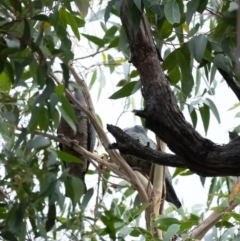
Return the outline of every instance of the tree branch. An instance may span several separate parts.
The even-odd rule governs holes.
[[[239,160],[240,154],[240,138],[235,143],[231,143],[221,146],[214,143],[210,140],[202,137],[185,119],[177,104],[176,99],[165,76],[158,59],[158,55],[156,49],[151,33],[150,26],[144,14],[138,29],[134,28],[131,24],[128,17],[129,9],[129,1],[124,0],[121,6],[120,17],[128,39],[131,53],[131,61],[137,69],[141,79],[143,96],[146,102],[146,106],[144,110],[135,114],[146,117],[146,127],[153,131],[158,137],[166,143],[170,149],[180,158],[184,165],[197,174],[204,176],[221,176],[232,175],[236,176],[240,175],[240,164]]]
[[[145,147],[142,145],[137,141],[133,139],[122,130],[119,127],[111,125],[107,125],[107,129],[115,138],[117,142],[117,143],[110,145],[110,148],[115,149],[119,149],[120,153],[132,155],[153,163],[166,166],[176,167],[187,168],[184,163],[178,156],[171,154],[156,151],[148,147]]]

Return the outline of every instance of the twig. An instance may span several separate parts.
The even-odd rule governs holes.
[[[210,229],[223,217],[226,212],[229,212],[233,210],[238,204],[236,200],[236,196],[240,194],[240,178],[239,176],[234,187],[233,188],[231,195],[230,193],[230,197],[228,200],[229,206],[223,209],[221,213],[217,212],[214,212],[207,218],[194,230],[192,232],[189,236],[192,238],[201,240]]]
[[[73,60],[75,61],[85,59],[90,57],[94,57],[96,55],[108,50],[108,46],[107,48],[105,48],[94,53],[83,57],[80,57]]]

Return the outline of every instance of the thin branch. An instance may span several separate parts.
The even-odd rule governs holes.
[[[128,177],[121,171],[121,168],[114,163],[110,162],[106,159],[102,158],[102,157],[94,153],[90,152],[77,144],[74,141],[67,138],[65,136],[61,137],[55,136],[51,134],[47,133],[44,133],[40,131],[35,131],[35,134],[43,136],[55,141],[61,143],[74,149],[74,150],[87,157],[91,160],[92,159],[96,161],[102,165],[107,167],[115,173],[130,182]],[[20,128],[17,129],[21,130]]]
[[[223,216],[228,212],[232,211],[238,204],[236,200],[236,198],[240,193],[240,177],[238,177],[229,199],[228,198],[228,202],[229,206],[224,208],[223,209],[221,212],[214,212],[207,218],[194,230],[192,232],[189,236],[192,238],[201,240],[205,235]]]
[[[73,60],[75,61],[85,59],[87,58],[96,56],[96,55],[106,51],[108,50],[108,46],[107,48],[105,48],[94,53],[86,56],[80,57]]]

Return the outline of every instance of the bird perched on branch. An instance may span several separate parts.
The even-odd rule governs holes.
[[[148,137],[146,132],[144,128],[141,126],[136,125],[134,127],[126,129],[125,132],[127,134],[134,139],[144,146],[148,146],[153,149],[156,150],[156,144],[149,138]],[[168,167],[165,167],[165,174],[166,194],[166,200],[169,202],[173,203],[177,208],[181,208],[181,203],[178,198],[172,185],[171,176]],[[135,168],[140,171],[147,174],[149,177],[151,168],[151,163],[139,158],[129,155],[122,155],[123,157],[126,161],[133,169]],[[151,178],[152,182],[153,178]]]
[[[72,106],[75,112],[77,120],[76,127],[77,131],[75,135],[73,131],[66,121],[62,117],[59,125],[57,132],[63,135],[69,139],[78,142],[78,145],[82,147],[91,152],[93,152],[96,140],[96,133],[91,123],[84,112],[80,110],[77,106],[73,104]],[[88,171],[89,163],[88,159],[70,147],[62,144],[60,144],[60,149],[67,153],[72,155],[82,160],[82,163],[70,163],[65,162],[65,166],[69,169],[69,174],[80,178],[83,182],[85,186],[85,192],[86,190],[86,186],[84,180],[86,172]],[[74,96],[82,105],[87,106],[86,102],[83,95],[82,91],[75,89],[74,92]]]

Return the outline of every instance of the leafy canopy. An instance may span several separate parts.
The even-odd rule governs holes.
[[[0,215],[1,237],[6,240],[28,240],[33,239],[60,240],[63,235],[73,239],[89,238],[90,240],[123,238],[128,237],[132,239],[143,236],[148,240],[154,240],[151,232],[147,231],[139,220],[142,212],[147,208],[148,204],[140,205],[140,199],[124,180],[113,187],[108,182],[111,173],[106,168],[101,174],[101,181],[98,187],[89,189],[87,193],[83,195],[83,185],[78,178],[67,179],[67,170],[62,167],[62,161],[68,158],[66,153],[58,151],[54,137],[61,115],[75,131],[76,118],[70,103],[64,93],[65,88],[71,84],[71,76],[68,65],[71,60],[83,70],[82,74],[90,89],[98,89],[98,98],[102,98],[102,89],[116,85],[118,89],[111,94],[110,99],[126,98],[125,110],[130,109],[134,106],[135,92],[139,91],[141,85],[138,73],[128,61],[130,57],[126,35],[119,19],[119,9],[122,1],[112,0],[106,3],[101,1],[95,3],[84,0],[41,1],[19,0],[10,1],[2,0],[0,6],[0,101],[1,166]],[[131,9],[128,15],[134,27],[138,29],[142,14],[146,14],[151,25],[153,38],[164,60],[162,66],[170,82],[181,109],[188,109],[194,128],[200,119],[207,134],[212,113],[220,124],[217,106],[212,99],[220,82],[220,78],[216,74],[219,68],[234,77],[236,38],[236,20],[237,2],[231,1],[218,2],[203,0],[180,1],[174,0],[163,1],[131,0]],[[169,207],[166,211],[167,216],[162,216],[153,222],[153,225],[166,232],[164,240],[176,233],[185,237],[188,231],[197,226],[205,214],[203,210],[199,213],[189,213]],[[232,180],[223,178],[213,178],[209,191],[207,208],[210,208],[216,192],[218,203],[224,202],[216,208],[220,213],[226,203],[227,198],[232,189]],[[224,214],[216,226],[217,230],[206,237],[210,240],[215,236],[227,240],[227,236],[235,237],[236,228],[239,224],[239,214],[233,211]],[[98,55],[101,56],[101,63],[91,65],[84,69],[84,61]],[[122,66],[124,70],[118,77],[118,83],[110,83],[104,73],[112,74],[122,72]],[[95,32],[87,28],[94,20],[101,30]],[[74,59],[77,52],[82,48],[78,43],[84,43],[83,50],[85,56]],[[192,175],[185,170],[176,169],[175,175]],[[97,173],[97,169],[90,169],[88,175]],[[106,196],[110,196],[111,202],[110,208]],[[107,117],[100,114],[99,122]],[[89,204],[94,205],[89,213]],[[43,136],[47,132],[53,136]],[[99,200],[95,204],[96,194]],[[115,193],[121,194],[116,198]],[[203,186],[205,180],[201,178]],[[232,107],[238,108],[239,104]]]

